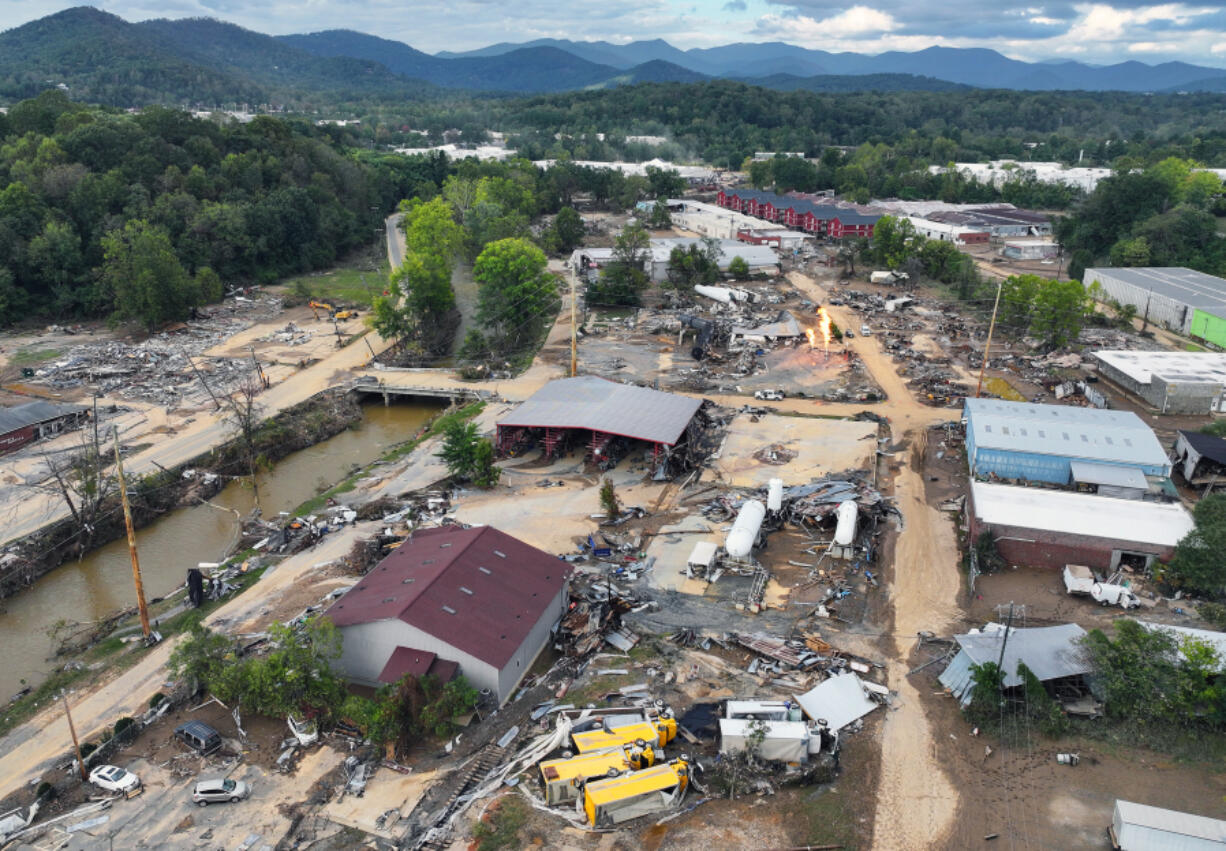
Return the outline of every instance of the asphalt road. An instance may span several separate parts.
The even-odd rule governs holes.
[[[396,270],[403,262],[406,248],[404,232],[399,229],[399,223],[403,217],[403,213],[397,213],[387,217],[385,224],[387,235],[387,250],[390,266]]]

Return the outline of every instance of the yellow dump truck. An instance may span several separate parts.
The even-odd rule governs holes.
[[[665,714],[654,720],[642,720],[619,726],[602,726],[595,729],[572,733],[572,739],[576,752],[585,753],[630,744],[640,739],[663,748],[677,736],[677,721],[669,714]]]
[[[582,785],[587,781],[651,767],[663,754],[644,741],[639,740],[632,744],[583,754],[568,758],[561,758],[540,762],[540,768],[548,805],[554,805],[576,800],[579,796]]]
[[[583,787],[582,806],[588,821],[593,827],[608,827],[635,818],[670,808],[679,803],[690,782],[690,766],[686,757],[652,767],[606,779],[588,781]]]

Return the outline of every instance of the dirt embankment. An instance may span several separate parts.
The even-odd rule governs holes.
[[[82,528],[82,523],[71,517],[26,538],[11,548],[14,556],[0,573],[0,600],[20,590],[69,559],[77,558],[126,534],[123,515],[117,492],[103,501],[88,531]],[[169,511],[209,499],[224,487],[229,477],[246,474],[245,451],[236,439],[191,462],[128,482],[128,493],[135,527],[145,527]],[[273,463],[294,452],[312,446],[357,424],[363,415],[354,395],[327,390],[263,422],[254,438],[255,455],[263,461]],[[217,474],[209,482],[201,475],[185,478],[183,472],[188,469]]]

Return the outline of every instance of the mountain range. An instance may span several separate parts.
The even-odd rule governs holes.
[[[165,101],[201,103],[262,102],[310,103],[324,95],[334,98],[419,98],[437,96],[445,90],[527,93],[591,89],[650,82],[698,82],[716,77],[775,89],[819,91],[908,90],[944,91],[969,87],[1035,90],[1226,91],[1226,70],[1175,62],[1151,66],[1136,61],[1098,67],[1075,62],[1029,63],[1010,59],[992,50],[933,47],[915,52],[889,52],[877,55],[827,52],[784,43],[741,43],[684,51],[660,39],[621,44],[545,39],[520,44],[502,43],[463,53],[428,53],[399,42],[346,29],[273,37],[209,18],[130,22],[92,7],[76,7],[0,33],[0,97],[20,98],[35,94],[50,82],[65,84],[76,98],[123,106]]]

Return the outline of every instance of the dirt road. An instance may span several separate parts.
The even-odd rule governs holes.
[[[162,689],[168,675],[166,665],[176,640],[169,640],[148,653],[136,664],[109,682],[85,695],[71,696],[73,719],[82,741],[95,737],[101,730],[125,715],[136,716],[144,711],[151,696]],[[348,528],[327,538],[318,545],[282,562],[263,577],[256,587],[221,606],[206,619],[207,624],[225,625],[232,631],[258,618],[271,601],[294,591],[299,581],[319,564],[341,558],[348,554],[357,538],[370,535],[380,527],[377,522]],[[0,799],[40,776],[49,763],[65,758],[71,750],[71,739],[61,706],[56,703],[0,740]]]
[[[875,409],[890,419],[896,443],[907,448],[895,485],[895,499],[903,518],[903,530],[895,543],[893,580],[889,589],[893,612],[893,653],[887,665],[889,687],[897,693],[897,707],[888,713],[883,725],[881,767],[874,822],[873,849],[912,849],[920,847],[942,848],[960,801],[957,791],[942,768],[931,726],[915,688],[907,678],[908,658],[918,630],[944,631],[958,616],[956,600],[960,585],[958,552],[952,522],[927,504],[921,466],[923,453],[913,449],[924,444],[927,427],[957,417],[957,412],[923,405],[915,399],[876,337],[858,337],[846,343],[862,360],[869,373],[887,395],[887,401]],[[805,275],[792,273],[789,280],[817,304],[825,304],[828,294],[817,282]],[[833,319],[843,328],[859,327],[859,318],[843,307],[826,305]]]
[[[307,369],[299,371],[259,396],[262,415],[270,417],[323,391],[350,380],[355,371],[366,366],[371,357],[367,344],[359,340],[332,354]],[[156,472],[159,467],[173,468],[205,453],[230,439],[233,428],[220,413],[200,413],[191,426],[125,461],[125,472],[134,476]],[[28,535],[48,524],[62,519],[69,514],[61,496],[47,491],[27,487],[20,501],[0,508],[4,528],[0,533],[0,546]],[[372,330],[364,338],[377,353],[389,344]]]

